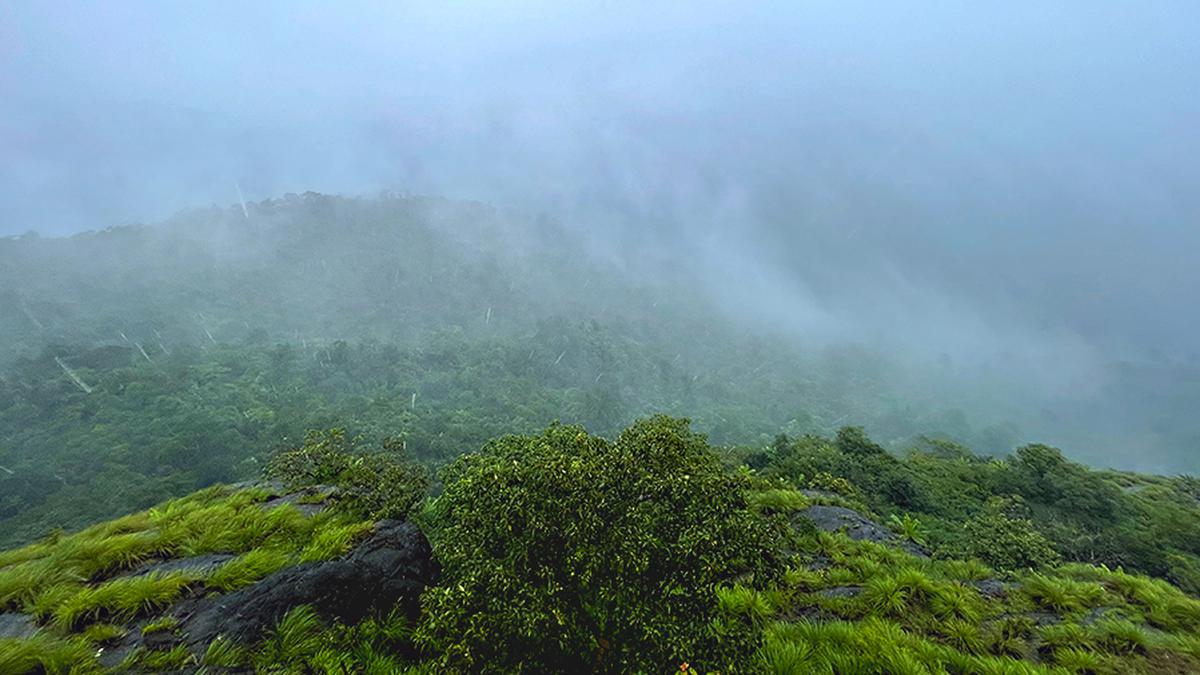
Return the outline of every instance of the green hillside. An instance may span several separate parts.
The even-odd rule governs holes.
[[[1194,366],[1166,360],[1113,364],[1104,387],[1062,401],[1011,379],[1003,356],[974,363],[888,351],[868,340],[819,340],[764,323],[717,301],[704,269],[645,250],[604,251],[578,232],[546,220],[470,203],[392,195],[356,200],[309,194],[229,209],[190,211],[158,225],[122,227],[60,239],[0,239],[0,607],[0,673],[143,672],[388,673],[396,672],[1001,673],[1186,673],[1200,670],[1200,480],[1100,468],[1150,465],[1194,474]],[[1109,432],[1137,419],[1138,441],[1114,456]]]
[[[1200,669],[1200,602],[1180,588],[1197,591],[1195,529],[1200,520],[1195,481],[1090,472],[1043,446],[1028,446],[1008,461],[983,460],[944,442],[897,460],[853,427],[831,437],[783,438],[760,449],[713,447],[682,420],[660,416],[640,421],[609,440],[565,424],[530,435],[503,435],[446,466],[434,496],[427,496],[427,476],[395,439],[366,447],[338,430],[315,434],[267,461],[263,482],[210,489],[71,534],[58,534],[0,556],[0,673],[189,672],[344,673],[348,672],[1049,673],[1185,673]]]

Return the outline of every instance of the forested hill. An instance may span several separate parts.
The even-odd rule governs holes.
[[[1145,444],[1121,456],[1192,472],[1197,458],[1183,450],[1196,430],[1176,412],[1200,396],[1179,364],[1134,365],[1114,370],[1113,394],[1055,411],[992,371],[926,362],[854,342],[822,343],[741,318],[705,294],[707,271],[679,250],[607,242],[608,249],[560,223],[475,203],[420,197],[341,198],[309,193],[243,205],[188,211],[157,225],[119,227],[62,238],[0,238],[0,543],[12,544],[117,515],[214,482],[255,476],[262,457],[311,428],[342,426],[369,439],[400,436],[410,454],[435,467],[499,434],[532,431],[558,419],[609,436],[639,416],[659,411],[687,417],[716,444],[764,447],[779,433],[831,435],[844,425],[861,425],[891,451],[901,452],[930,438],[949,439],[984,455],[1005,455],[1025,441],[1071,439],[1097,422],[1137,417]],[[1095,458],[1094,446],[1081,442],[1066,447],[1070,457]]]
[[[482,204],[422,198],[347,199],[309,194],[231,208],[188,211],[158,225],[121,227],[59,239],[20,238],[0,240],[0,310],[9,318],[0,329],[4,363],[49,344],[136,344],[156,353],[178,343],[233,342],[258,334],[275,341],[356,339],[409,340],[453,325],[472,333],[524,330],[541,317],[574,312],[592,318],[619,316],[637,320],[652,292],[613,270],[598,270],[562,230],[542,221],[505,215]]]

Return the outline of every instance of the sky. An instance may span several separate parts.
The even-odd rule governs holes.
[[[1196,359],[1200,264],[1200,4],[1192,2],[837,2],[550,3],[260,2],[7,2],[0,6],[0,237],[32,231],[51,236],[164,218],[183,208],[276,197],[289,192],[364,194],[387,190],[478,199],[551,215],[591,238],[598,255],[620,258],[632,249],[693,260],[730,311],[787,330],[836,338],[898,340],[962,360],[1014,353],[1050,386],[1073,387],[1086,380],[1095,362],[1159,354]]]

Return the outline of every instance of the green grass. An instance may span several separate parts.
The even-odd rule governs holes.
[[[201,667],[199,672],[220,671],[216,669],[235,668],[244,664],[249,659],[245,648],[222,636],[217,636],[206,648],[205,652],[200,659]]]
[[[761,511],[784,513],[791,513],[805,509],[811,504],[810,499],[798,490],[790,489],[768,489],[762,491],[752,492],[749,496],[749,501],[752,507]]]
[[[994,578],[992,570],[977,561],[927,560],[873,544],[851,541],[843,535],[819,533],[803,536],[797,547],[811,555],[819,553],[830,561],[824,569],[791,569],[783,577],[791,601],[777,607],[819,607],[823,614],[841,618],[768,624],[756,661],[764,672],[792,672],[1077,673],[1154,672],[1154,654],[1170,652],[1200,670],[1200,640],[1191,629],[1194,600],[1164,582],[1088,566],[1065,566],[1061,570],[1025,576],[1008,594],[983,596],[968,582]],[[752,593],[742,591],[718,596],[723,610],[747,607]],[[857,597],[820,596],[820,589],[848,585],[862,585]],[[1039,627],[1031,617],[1033,612],[1050,612],[1058,622]],[[1089,626],[1079,623],[1088,612],[1106,608]],[[788,615],[782,608],[769,616]],[[754,593],[771,598],[769,590]]]
[[[745,617],[754,623],[760,623],[770,618],[774,613],[774,609],[766,594],[758,590],[740,585],[717,589],[717,599],[720,610],[728,614]]]
[[[207,588],[220,592],[229,592],[249,585],[291,564],[295,560],[292,551],[276,548],[258,548],[243,554],[227,562],[213,572],[205,582]]]
[[[168,650],[156,650],[138,649],[130,653],[117,668],[117,672],[157,672],[161,671],[178,672],[196,663],[195,658],[184,645],[178,645]]]
[[[300,552],[300,562],[306,562],[326,560],[336,558],[346,554],[358,543],[371,532],[373,525],[369,522],[331,522],[314,535],[311,540]]]
[[[154,573],[140,576],[119,578],[96,586],[82,588],[65,600],[53,612],[53,623],[62,630],[71,630],[82,624],[103,620],[127,621],[168,607],[190,587],[198,581],[197,577],[179,572],[162,574]]]
[[[95,648],[82,639],[76,638],[61,638],[43,632],[26,639],[0,638],[0,675],[20,675],[43,672],[49,675],[99,673],[101,670],[95,659]]]
[[[1054,577],[1043,574],[1034,574],[1022,579],[1021,590],[1040,608],[1061,614],[1074,614],[1103,606],[1108,599],[1104,586],[1096,582],[1078,581],[1065,577]]]
[[[0,611],[24,611],[65,631],[99,621],[123,622],[165,608],[190,589],[205,586],[209,591],[226,592],[243,587],[298,560],[322,560],[343,555],[369,531],[370,523],[358,522],[344,514],[322,513],[308,518],[291,504],[269,509],[261,508],[269,493],[255,489],[235,491],[217,485],[171,502],[72,534],[60,534],[0,556]],[[205,578],[185,573],[159,574],[112,578],[150,560],[186,557],[218,552],[240,554]]]
[[[268,669],[272,667],[288,669],[302,663],[306,657],[317,652],[322,645],[322,634],[325,628],[315,612],[311,607],[304,605],[289,610],[254,653],[254,662],[259,668]]]
[[[118,625],[105,623],[96,623],[88,626],[83,630],[81,634],[84,639],[91,643],[102,646],[114,643],[122,639],[129,632],[126,628]]]
[[[1115,618],[1104,618],[1095,622],[1088,630],[1092,640],[1100,650],[1116,655],[1123,655],[1142,654],[1146,653],[1155,641],[1145,628],[1125,619]]]
[[[179,620],[172,616],[164,616],[150,622],[143,626],[142,631],[143,636],[161,632],[173,632],[179,628]]]

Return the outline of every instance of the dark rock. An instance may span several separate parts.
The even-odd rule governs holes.
[[[169,630],[161,630],[146,634],[142,633],[141,646],[150,650],[166,650],[170,649],[181,642],[180,636],[174,632]]]
[[[832,567],[833,563],[832,559],[823,554],[819,554],[806,558],[802,563],[805,568],[812,571],[823,571]]]
[[[971,582],[968,584],[985,597],[996,598],[1000,598],[1006,596],[1013,584],[996,579],[988,579],[984,580]]]
[[[836,499],[841,498],[841,496],[831,491],[815,489],[801,489],[800,491],[802,494],[810,499],[818,500],[823,499]]]
[[[200,575],[208,574],[236,556],[225,553],[214,553],[180,559],[160,561],[150,561],[120,576],[140,576],[152,573],[185,572]]]
[[[278,496],[284,493],[285,487],[282,481],[274,480],[265,481],[263,480],[249,480],[230,484],[228,487],[235,491],[250,489],[264,490],[268,492],[273,496]]]
[[[1036,627],[1058,624],[1062,622],[1061,617],[1051,612],[1036,611],[1027,613],[1024,616],[1030,619]]]
[[[307,516],[311,516],[321,512],[326,508],[325,501],[335,488],[319,485],[306,487],[290,493],[274,496],[261,504],[260,509],[269,510],[287,504],[293,505],[302,513]]]
[[[1080,621],[1081,625],[1088,626],[1093,624],[1102,619],[1119,613],[1119,608],[1113,607],[1098,607],[1090,610]]]
[[[180,604],[173,614],[180,621],[187,644],[202,651],[218,634],[242,642],[252,642],[260,638],[292,608],[306,604],[311,606],[324,618],[354,623],[375,610],[389,610],[395,606],[414,619],[419,610],[419,595],[435,579],[437,571],[428,542],[417,526],[407,522],[383,521],[377,525],[374,533],[345,558],[324,562],[303,564],[279,571],[246,588],[227,595]]]
[[[19,613],[0,613],[0,638],[24,638],[33,635],[38,629],[31,616],[27,614]]]
[[[818,594],[825,597],[836,598],[856,597],[862,593],[862,586],[836,586],[819,591]]]
[[[928,553],[918,545],[901,539],[888,529],[863,516],[858,512],[848,508],[837,506],[813,505],[797,513],[797,516],[807,518],[818,529],[829,532],[844,532],[851,539],[857,541],[866,541],[893,546],[919,557],[928,557]]]

